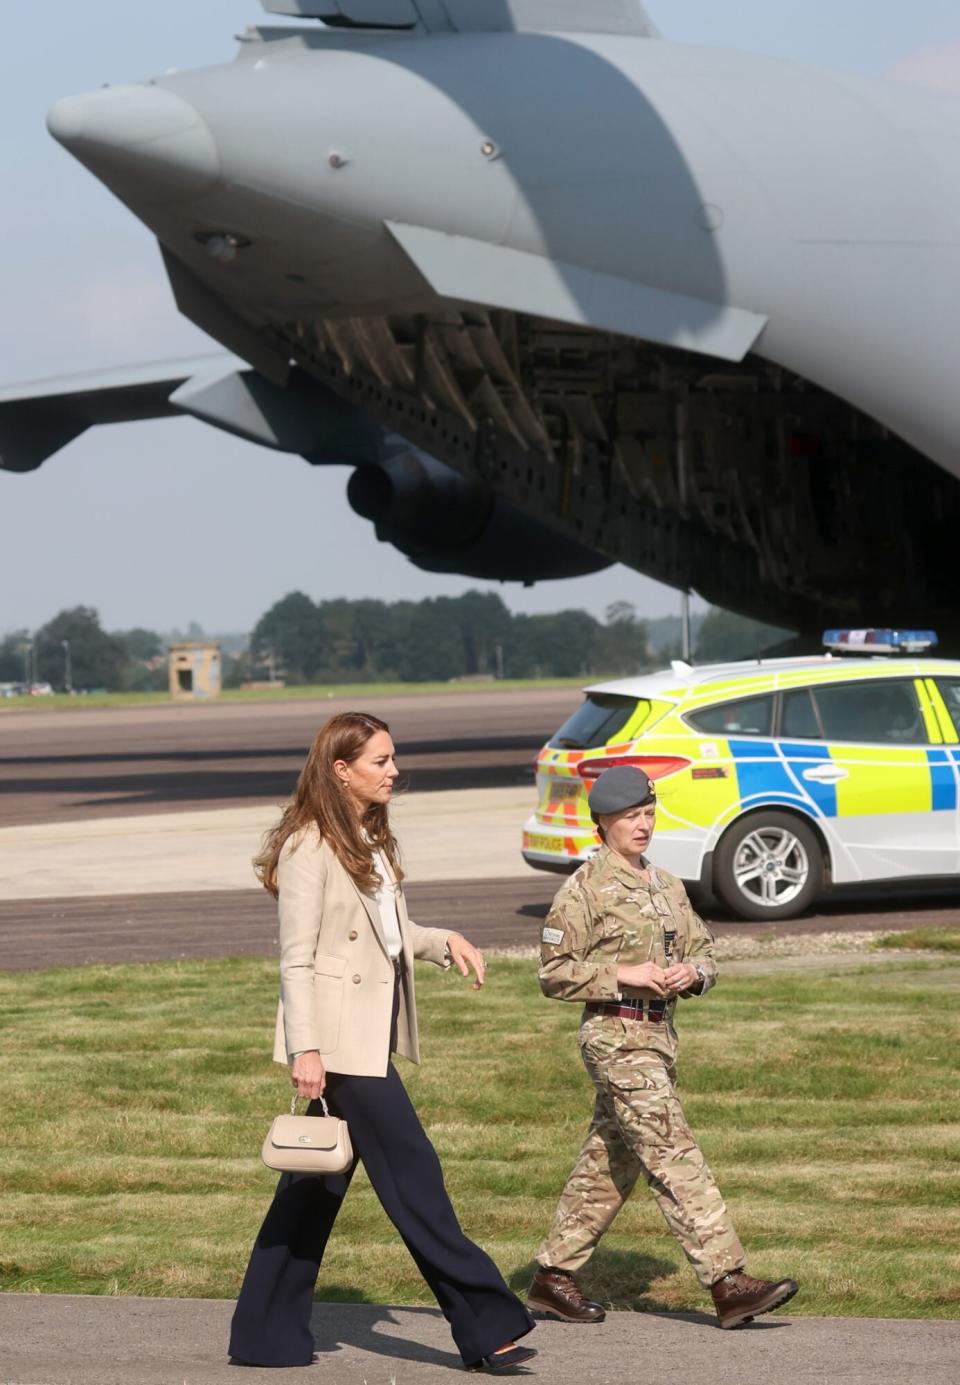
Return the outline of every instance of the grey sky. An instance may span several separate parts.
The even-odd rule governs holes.
[[[265,452],[186,419],[91,430],[30,476],[0,474],[5,579],[0,598],[0,630],[41,623],[67,604],[94,604],[110,628],[139,624],[164,628],[197,619],[209,629],[246,629],[269,604],[294,587],[321,596],[419,597],[487,585],[500,591],[514,610],[545,611],[577,604],[599,614],[611,600],[626,598],[651,616],[678,610],[678,594],[620,567],[584,580],[540,584],[531,590],[423,574],[389,546],[377,544],[370,525],[353,515],[344,497],[346,469],[311,469],[302,461]],[[233,34],[263,17],[258,0],[162,0],[150,5],[121,0],[7,0],[0,66],[0,162],[3,240],[0,381],[6,382],[206,351],[215,345],[177,316],[150,233],[46,135],[44,113],[59,95],[233,58]],[[939,80],[945,59],[960,61],[960,6],[949,0],[649,0],[648,8],[667,36],[684,41],[723,44],[877,76],[898,69],[913,78]]]

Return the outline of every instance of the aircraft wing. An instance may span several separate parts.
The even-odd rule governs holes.
[[[262,0],[265,11],[292,17],[318,19],[334,27],[406,29],[430,32],[536,31],[614,33],[657,38],[658,32],[639,0],[522,0]]]
[[[24,473],[35,469],[47,458],[94,425],[179,415],[182,411],[169,399],[173,392],[190,380],[247,368],[246,363],[226,353],[213,353],[203,356],[44,379],[0,389],[0,469]]]
[[[203,356],[42,380],[0,389],[0,470],[30,472],[93,425],[157,418],[190,416],[248,441],[280,451],[303,455],[312,464],[333,463],[360,465],[378,461],[383,453],[384,429],[378,423],[299,370],[290,370],[285,387],[277,384],[231,353],[213,353]]]

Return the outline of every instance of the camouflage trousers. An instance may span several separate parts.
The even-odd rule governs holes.
[[[581,1153],[562,1193],[551,1230],[536,1255],[540,1265],[573,1272],[585,1263],[619,1212],[642,1173],[670,1230],[680,1243],[701,1284],[707,1288],[727,1272],[744,1267],[745,1255],[711,1172],[684,1117],[675,1089],[675,1068],[663,1055],[648,1049],[596,1053],[587,1045],[583,1050],[584,1063],[597,1091],[594,1113]]]

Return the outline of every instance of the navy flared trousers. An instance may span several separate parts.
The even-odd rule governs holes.
[[[464,1235],[447,1194],[437,1154],[424,1131],[396,1070],[391,1064],[385,1078],[330,1075],[325,1093],[330,1110],[348,1122],[352,1143],[378,1197],[438,1301],[465,1364],[470,1364],[533,1329],[533,1318],[507,1286],[490,1257]],[[352,1168],[346,1175],[323,1177],[283,1174],[254,1246],[232,1321],[230,1355],[244,1362],[271,1366],[311,1365],[314,1347],[310,1324],[314,1290],[325,1247],[352,1175]],[[320,1103],[311,1103],[310,1114],[321,1114]]]

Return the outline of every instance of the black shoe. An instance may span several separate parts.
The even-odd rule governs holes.
[[[528,1362],[537,1355],[537,1351],[530,1347],[516,1346],[507,1351],[492,1353],[469,1365],[466,1369],[473,1372],[485,1371],[496,1373],[507,1372]]]

